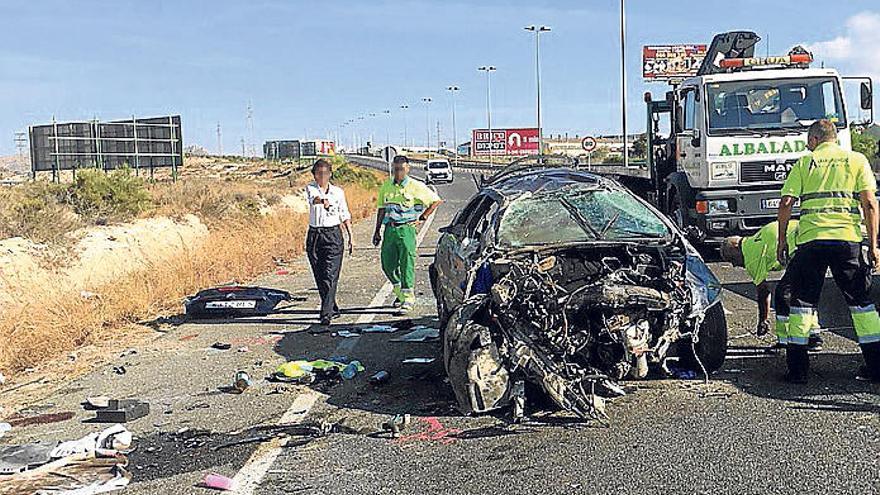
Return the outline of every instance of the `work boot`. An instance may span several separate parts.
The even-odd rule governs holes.
[[[794,344],[789,343],[786,348],[786,357],[788,372],[783,379],[789,383],[800,384],[806,384],[808,381],[809,365],[808,348],[804,345]]]
[[[820,335],[816,334],[811,334],[808,339],[807,347],[809,352],[818,352],[823,349],[824,341]]]
[[[861,344],[860,346],[865,362],[865,366],[860,369],[856,378],[865,381],[880,382],[880,342],[872,342],[874,343]]]

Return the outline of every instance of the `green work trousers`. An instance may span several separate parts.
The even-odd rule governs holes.
[[[414,291],[416,251],[416,227],[412,224],[406,224],[400,225],[386,224],[381,249],[381,262],[383,271],[394,287],[394,292],[400,302],[412,302],[414,298]]]

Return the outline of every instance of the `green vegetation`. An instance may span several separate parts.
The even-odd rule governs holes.
[[[377,187],[381,182],[377,175],[369,170],[351,165],[341,156],[338,155],[331,158],[333,166],[333,182],[339,185],[345,185],[349,184],[358,185],[368,189]]]
[[[151,201],[149,193],[146,189],[144,181],[137,177],[127,167],[107,173],[94,169],[83,170],[77,174],[75,181],[69,186],[69,193],[70,203],[76,213],[86,218],[97,219],[101,222],[111,220],[127,220],[141,213],[150,207]]]
[[[878,157],[878,143],[877,138],[866,132],[852,128],[851,132],[852,144],[852,149],[865,155],[874,166],[880,163],[880,157]]]

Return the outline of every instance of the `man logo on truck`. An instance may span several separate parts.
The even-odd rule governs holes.
[[[764,165],[763,169],[765,173],[769,174],[773,174],[775,180],[780,181],[785,180],[789,172],[792,168],[794,164],[792,161],[788,163],[768,163]]]
[[[731,145],[725,144],[721,146],[720,156],[740,156],[760,154],[793,153],[800,153],[806,151],[806,142],[802,140],[795,140],[793,141],[761,141],[756,144],[751,142],[743,143],[735,143]]]

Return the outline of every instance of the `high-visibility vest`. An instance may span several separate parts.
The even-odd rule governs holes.
[[[800,198],[800,222],[797,241],[798,245],[815,240],[839,240],[857,242],[862,241],[861,228],[860,191],[876,190],[876,184],[868,161],[862,154],[845,150],[834,143],[822,143],[812,153],[801,158],[793,168],[782,190],[782,194]]]

